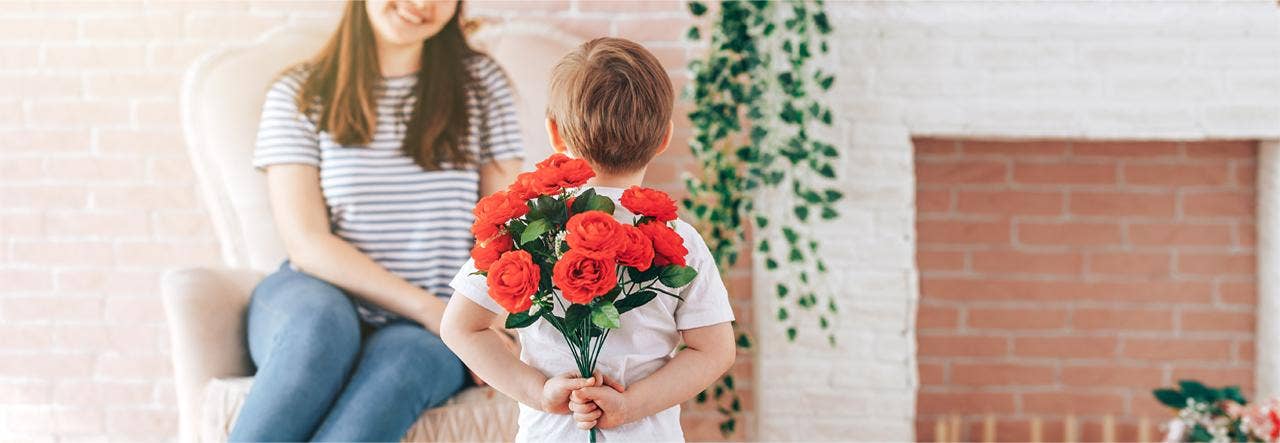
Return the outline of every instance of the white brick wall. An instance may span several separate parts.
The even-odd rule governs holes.
[[[834,97],[844,156],[838,174],[847,197],[841,208],[845,219],[819,230],[828,239],[823,248],[835,273],[830,282],[842,303],[840,348],[832,349],[818,342],[790,345],[767,317],[778,308],[772,297],[756,297],[756,312],[760,312],[757,392],[760,437],[767,440],[910,440],[913,436],[915,373],[913,320],[918,293],[914,256],[914,190],[910,138],[916,136],[995,138],[1043,137],[1137,139],[1280,138],[1280,9],[1274,1],[1197,4],[1188,3],[1116,4],[1051,3],[1021,4],[828,2],[836,32],[834,61],[839,67]],[[757,276],[756,293],[766,294],[773,284]],[[758,263],[756,276],[766,275]]]

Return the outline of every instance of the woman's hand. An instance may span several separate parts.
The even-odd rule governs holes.
[[[520,347],[513,337],[504,330],[495,327],[490,329],[495,332],[503,343],[507,350],[513,354],[518,356],[520,352]],[[476,386],[485,386],[488,384],[477,374],[468,368],[468,371],[473,381]]]

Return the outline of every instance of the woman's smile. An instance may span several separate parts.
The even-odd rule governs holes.
[[[396,2],[392,8],[392,14],[402,22],[410,26],[422,25],[429,20],[422,13],[415,10],[404,2]]]

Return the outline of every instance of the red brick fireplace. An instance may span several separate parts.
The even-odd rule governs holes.
[[[1044,420],[1043,437],[1051,442],[1062,438],[1062,420],[1069,414],[1078,418],[1082,440],[1099,441],[1104,415],[1115,416],[1119,441],[1135,440],[1138,419],[1164,420],[1170,413],[1151,398],[1150,389],[1190,377],[1215,385],[1237,384],[1252,392],[1256,290],[1255,253],[1255,178],[1258,143],[1249,141],[1170,142],[987,141],[928,138],[914,140],[917,184],[917,258],[921,298],[917,316],[919,387],[917,398],[916,439],[934,441],[934,422],[942,415],[960,414],[964,424],[963,439],[978,441],[984,415],[995,414],[1000,441],[1028,441],[1032,416]]]

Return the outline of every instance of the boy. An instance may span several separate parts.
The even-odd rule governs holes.
[[[587,429],[597,427],[599,441],[683,441],[678,406],[714,382],[733,364],[736,352],[730,323],[733,318],[726,291],[708,247],[690,225],[678,220],[673,223],[688,250],[687,263],[698,271],[697,279],[680,291],[682,300],[664,295],[623,315],[622,328],[610,334],[599,357],[596,376],[581,379],[562,335],[543,319],[519,331],[522,351],[518,361],[488,328],[507,313],[488,297],[485,277],[476,274],[473,261],[464,265],[450,285],[460,294],[449,301],[442,324],[442,339],[485,382],[520,402],[518,441],[587,441]],[[642,183],[649,162],[668,147],[672,133],[673,94],[671,83],[659,61],[639,44],[617,38],[599,38],[586,43],[560,60],[552,75],[546,125],[554,149],[586,160],[598,174],[587,186],[618,202],[624,189]],[[634,216],[619,204],[614,216],[628,224]],[[687,347],[671,356],[681,340]]]

